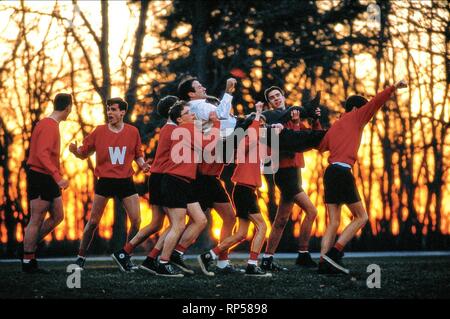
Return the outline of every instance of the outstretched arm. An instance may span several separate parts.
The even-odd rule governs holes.
[[[85,159],[92,154],[83,155],[79,149],[78,145],[77,147],[77,142],[76,142],[69,144],[69,151],[76,157],[80,159]]]
[[[407,86],[406,82],[403,80],[398,82],[394,85],[387,88],[383,91],[379,93],[374,97],[365,105],[355,111],[358,119],[363,126],[370,121],[375,114],[388,100],[397,89],[406,88]]]
[[[83,140],[83,144],[82,145],[78,147],[76,142],[69,145],[69,151],[73,154],[78,158],[81,159],[85,159],[87,158],[95,152],[95,140],[97,132],[97,128],[96,128]]]

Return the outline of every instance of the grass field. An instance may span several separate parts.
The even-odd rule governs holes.
[[[50,298],[177,298],[187,299],[206,298],[224,299],[233,298],[256,298],[260,299],[303,298],[434,298],[450,298],[450,256],[443,257],[405,257],[371,258],[345,258],[345,264],[354,272],[354,276],[334,275],[318,275],[316,270],[297,269],[294,265],[294,260],[280,260],[280,263],[288,267],[291,271],[274,274],[272,278],[250,278],[243,275],[224,275],[212,277],[204,276],[195,260],[187,260],[197,273],[193,276],[181,278],[167,278],[154,276],[141,271],[134,273],[121,273],[112,261],[98,262],[88,262],[81,276],[81,288],[69,289],[66,284],[68,273],[66,272],[67,262],[42,262],[41,266],[53,271],[47,275],[33,275],[21,274],[19,263],[0,263],[0,299],[15,298],[31,298],[35,299]],[[366,271],[368,264],[378,264],[381,268],[381,288],[369,289],[365,283],[370,274]],[[245,260],[236,260],[234,264],[244,266]]]

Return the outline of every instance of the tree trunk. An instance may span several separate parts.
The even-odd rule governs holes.
[[[12,142],[12,135],[7,129],[2,119],[0,119],[0,130],[4,132],[0,134],[0,138],[3,138],[0,141],[0,160],[1,166],[3,170],[3,195],[4,201],[3,205],[4,209],[4,223],[6,227],[7,237],[6,256],[13,256],[17,244],[16,233],[17,221],[14,215],[13,208],[13,202],[9,194],[10,184],[10,170],[8,166],[9,154],[9,147]]]
[[[125,98],[128,104],[128,111],[125,116],[124,121],[128,124],[130,121],[130,117],[132,113],[137,100],[136,96],[137,92],[137,82],[142,69],[140,67],[143,42],[146,33],[146,29],[145,29],[149,4],[149,1],[141,0],[141,7],[139,21],[135,36],[135,44],[132,63],[130,80],[126,94]]]
[[[104,113],[105,117],[105,121],[107,120],[106,109],[106,100],[111,97],[111,80],[110,76],[109,53],[109,34],[108,5],[108,1],[101,1],[102,28],[101,35],[99,50],[100,56],[100,62],[102,70],[102,77],[101,96],[105,107],[105,111]]]
[[[193,58],[194,64],[193,62],[192,70],[199,80],[203,82],[207,80],[207,44],[205,38],[206,33],[208,24],[208,18],[209,12],[206,5],[205,6],[205,1],[197,0],[191,4],[193,10],[191,14],[196,18],[193,19],[192,30],[192,39],[193,39],[191,51],[191,55]]]

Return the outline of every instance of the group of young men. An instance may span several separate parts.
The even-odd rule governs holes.
[[[318,120],[320,116],[319,99],[314,99],[304,107],[287,107],[283,89],[273,86],[264,91],[265,99],[271,109],[263,112],[264,103],[258,101],[254,106],[256,111],[242,119],[232,115],[232,101],[236,83],[234,78],[227,79],[225,92],[221,100],[207,95],[206,90],[197,78],[187,77],[179,83],[177,96],[167,96],[158,101],[157,110],[167,121],[160,131],[156,154],[151,164],[144,159],[138,129],[122,121],[127,111],[127,104],[121,97],[107,100],[107,124],[97,126],[84,140],[81,146],[73,142],[68,148],[76,158],[85,159],[95,152],[96,166],[94,173],[97,178],[89,220],[85,226],[76,262],[80,269],[84,269],[87,252],[108,201],[112,197],[120,198],[131,223],[127,241],[123,248],[111,255],[122,271],[131,272],[138,268],[159,276],[180,277],[195,272],[184,262],[184,253],[196,240],[207,225],[206,213],[210,209],[215,209],[223,221],[220,236],[216,246],[198,256],[197,260],[203,273],[210,276],[220,273],[244,273],[249,276],[271,276],[272,272],[288,270],[274,261],[274,256],[294,204],[298,205],[305,214],[300,229],[298,257],[295,264],[301,267],[318,267],[320,273],[350,273],[342,263],[343,248],[367,222],[368,216],[359,196],[351,170],[355,162],[364,127],[397,88],[407,87],[403,81],[384,90],[369,101],[358,95],[349,96],[345,103],[345,113],[327,130],[322,129]],[[59,169],[60,138],[58,123],[66,119],[71,110],[72,100],[70,95],[62,93],[55,96],[53,113],[39,122],[33,130],[28,161],[28,191],[30,202],[30,220],[25,230],[22,269],[26,273],[46,272],[38,267],[35,255],[37,244],[61,222],[64,216],[61,190],[68,187],[68,181],[61,177]],[[300,169],[304,167],[303,152],[313,149],[330,153],[324,179],[325,201],[329,222],[322,240],[321,257],[318,265],[312,260],[308,246],[317,211],[301,186]],[[261,185],[261,166],[271,160],[274,180],[282,195],[269,237],[266,243],[267,225],[259,209],[257,190]],[[141,229],[139,198],[133,182],[133,160],[144,173],[150,173],[148,181],[149,201],[152,213],[151,223]],[[244,271],[229,262],[228,252],[246,239],[250,223],[255,226],[248,262]],[[157,242],[139,267],[132,263],[131,259],[134,249],[154,234],[161,231],[166,216],[171,224],[160,235]],[[232,180],[234,187],[230,198],[220,178],[224,165],[236,163]],[[340,220],[340,211],[343,204],[348,206],[354,218],[335,242]],[[312,119],[312,127],[308,128],[301,121],[307,118]],[[266,248],[259,267],[258,259],[265,242]]]

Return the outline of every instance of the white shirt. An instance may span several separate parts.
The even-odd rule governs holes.
[[[230,116],[230,113],[232,105],[232,95],[225,93],[218,107],[208,102],[204,99],[200,99],[194,100],[189,101],[190,111],[195,114],[197,119],[202,121],[203,127],[203,131],[206,133],[212,128],[212,122],[208,120],[210,112],[215,111],[221,123],[220,126],[221,135],[222,137],[230,135],[234,130],[236,123],[236,119],[232,116]]]

